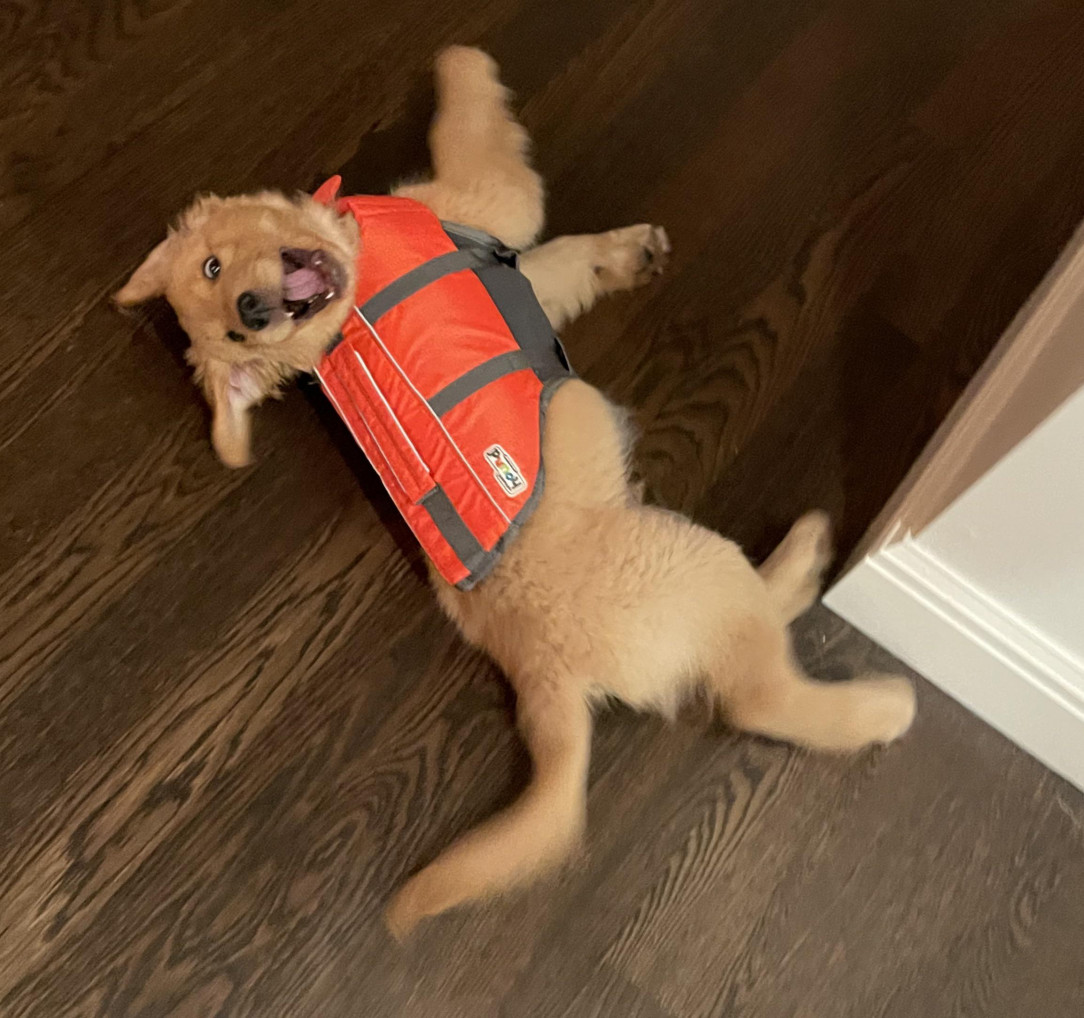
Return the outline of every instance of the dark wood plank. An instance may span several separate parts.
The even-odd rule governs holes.
[[[391,887],[456,834],[516,796],[528,764],[510,726],[509,694],[493,667],[463,645],[433,607],[415,546],[325,405],[303,388],[259,414],[256,466],[231,474],[215,464],[176,325],[161,307],[120,317],[107,297],[196,189],[307,188],[339,169],[354,189],[376,189],[424,167],[432,53],[449,41],[481,41],[501,60],[551,188],[551,231],[581,231],[646,220],[663,222],[675,242],[673,268],[663,283],[603,306],[566,336],[580,371],[635,408],[644,434],[638,465],[655,500],[690,512],[763,555],[797,513],[815,503],[833,512],[844,551],[852,545],[1084,213],[1084,13],[1075,0],[732,0],[389,2],[71,4],[29,1],[0,9],[0,225],[0,615],[0,1012],[7,1018],[250,1016],[412,1018],[636,1018],[967,1015],[1068,1017],[1084,1010],[1084,808],[1080,796],[935,691],[923,687],[920,720],[905,744],[852,761],[828,760],[724,732],[613,711],[598,720],[586,848],[574,865],[524,895],[428,924],[404,950],[390,943],[378,918]],[[840,679],[886,659],[821,609],[798,625],[798,652],[816,673]]]

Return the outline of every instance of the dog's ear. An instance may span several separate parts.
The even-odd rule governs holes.
[[[130,306],[160,295],[164,292],[173,255],[173,239],[172,234],[156,246],[132,275],[128,281],[114,296],[114,300],[121,306]]]
[[[246,466],[251,462],[251,432],[250,409],[276,390],[275,383],[263,377],[253,365],[232,364],[212,359],[198,363],[196,373],[212,411],[212,444],[220,460],[228,467],[235,468]]]

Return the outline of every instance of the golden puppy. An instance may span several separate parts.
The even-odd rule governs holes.
[[[899,737],[912,722],[915,704],[911,683],[899,676],[868,676],[846,683],[818,683],[802,673],[791,652],[786,626],[815,600],[830,553],[829,527],[823,513],[804,516],[758,571],[734,544],[674,513],[642,505],[628,479],[629,439],[624,416],[590,385],[572,379],[558,388],[550,404],[542,443],[548,478],[541,502],[488,579],[466,594],[432,574],[438,600],[468,641],[486,650],[503,669],[517,694],[517,722],[533,759],[533,779],[517,803],[469,833],[399,889],[386,914],[390,930],[401,938],[422,918],[520,885],[567,857],[583,830],[593,707],[608,696],[669,714],[693,690],[704,687],[736,727],[825,751],[851,751]],[[357,224],[304,196],[294,199],[268,193],[247,197],[198,199],[116,296],[123,305],[165,294],[192,340],[188,356],[213,410],[213,446],[231,467],[249,461],[249,410],[295,374],[312,370],[352,309]],[[488,231],[516,249],[529,248],[543,225],[543,187],[526,156],[527,135],[511,115],[492,60],[477,50],[456,47],[441,54],[436,65],[438,107],[430,135],[434,178],[396,191],[425,203],[440,217]],[[663,263],[669,247],[663,230],[642,225],[591,236],[564,237],[526,251],[520,263],[554,328],[590,307],[600,296],[645,282]],[[297,298],[297,272],[310,282]]]

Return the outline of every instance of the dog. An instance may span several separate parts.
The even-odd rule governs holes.
[[[758,570],[733,543],[673,512],[644,504],[630,477],[631,437],[626,416],[588,383],[572,377],[552,394],[542,436],[547,482],[534,512],[484,582],[465,593],[430,569],[437,600],[468,642],[484,650],[501,668],[515,690],[517,724],[532,760],[532,778],[517,802],[462,837],[395,892],[384,916],[393,936],[404,939],[421,919],[522,886],[569,857],[584,831],[593,709],[609,698],[672,716],[685,697],[703,690],[734,727],[821,751],[846,753],[897,739],[910,727],[915,711],[914,687],[901,675],[868,675],[845,682],[820,683],[803,673],[791,650],[787,626],[816,600],[831,555],[830,522],[821,511],[804,515]],[[212,445],[226,466],[250,462],[250,410],[297,374],[311,372],[353,308],[357,224],[328,206],[271,192],[251,196],[198,198],[115,296],[122,306],[165,295],[192,342],[186,355],[212,409]],[[433,176],[395,189],[445,219],[484,231],[522,253],[519,263],[554,330],[586,311],[602,296],[647,283],[664,265],[669,246],[665,231],[647,223],[596,235],[567,236],[533,247],[544,221],[543,183],[529,162],[527,133],[513,116],[494,61],[480,50],[457,46],[441,52],[435,63],[437,107],[429,136]],[[298,302],[283,276],[315,261],[321,275]],[[245,295],[264,294],[255,328]]]

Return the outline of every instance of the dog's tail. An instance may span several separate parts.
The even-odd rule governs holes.
[[[532,757],[533,773],[529,786],[514,804],[466,834],[427,867],[407,881],[390,902],[385,918],[391,934],[402,941],[420,920],[456,906],[490,897],[524,884],[566,859],[578,841],[584,827],[586,788],[592,726],[590,708],[580,693],[550,682],[541,687],[521,689],[517,710],[519,725]]]

